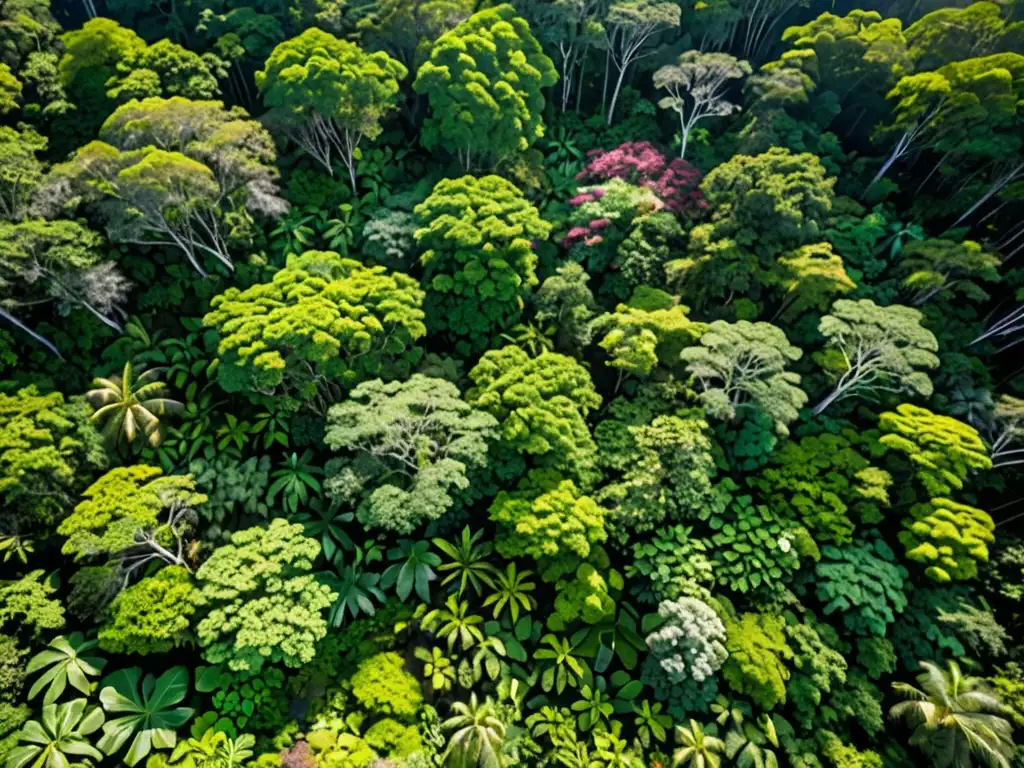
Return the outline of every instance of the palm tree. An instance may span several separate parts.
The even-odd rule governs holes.
[[[948,663],[948,672],[929,662],[921,662],[922,672],[917,678],[920,688],[904,683],[893,683],[893,691],[905,700],[892,707],[889,714],[892,719],[904,719],[914,730],[909,743],[919,747],[938,768],[972,768],[972,756],[988,768],[1009,768],[1015,749],[1012,739],[1012,726],[1002,715],[1004,710],[999,698],[981,678],[964,676],[956,662]]]
[[[473,693],[469,703],[453,702],[452,707],[456,714],[441,724],[444,730],[455,730],[444,753],[444,757],[451,768],[498,768],[502,765],[501,752],[505,736],[506,726],[496,715],[493,702],[488,698],[482,704],[478,704],[477,695]]]
[[[182,403],[166,397],[167,385],[156,379],[163,369],[156,368],[143,372],[134,379],[131,362],[126,362],[121,377],[96,378],[93,382],[94,389],[87,393],[87,399],[97,409],[91,419],[97,423],[104,423],[103,432],[110,445],[117,446],[123,438],[130,445],[134,442],[140,431],[150,446],[158,446],[161,439],[160,416],[181,413],[183,409]]]
[[[673,768],[719,768],[721,764],[721,754],[725,752],[726,747],[725,742],[715,736],[706,733],[701,725],[691,718],[689,727],[683,726],[676,726],[676,737],[680,747],[673,753],[672,760]]]

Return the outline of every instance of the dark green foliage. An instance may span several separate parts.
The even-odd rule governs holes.
[[[844,627],[860,635],[885,636],[889,625],[894,623],[907,606],[906,586],[907,572],[905,568],[896,564],[893,552],[881,539],[851,543],[842,547],[828,546],[822,548],[822,558],[815,569],[817,599],[821,601],[826,616],[841,610]]]

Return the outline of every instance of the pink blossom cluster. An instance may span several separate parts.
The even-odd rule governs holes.
[[[610,151],[594,150],[588,153],[589,163],[575,178],[579,181],[598,181],[616,178],[651,189],[663,202],[666,209],[682,216],[693,216],[708,207],[699,188],[702,176],[699,170],[681,158],[675,158],[670,162],[649,142],[627,142]],[[580,205],[593,199],[594,192],[582,193],[568,201],[573,205]]]
[[[612,223],[608,218],[599,218],[590,221],[586,227],[582,226],[576,226],[571,228],[562,240],[562,247],[567,248],[581,240],[587,246],[593,246],[603,242],[603,236],[597,233]]]

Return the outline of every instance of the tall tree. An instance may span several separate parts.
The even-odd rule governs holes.
[[[829,344],[822,358],[824,367],[836,377],[834,389],[814,408],[814,414],[820,414],[833,403],[854,396],[878,397],[887,394],[916,393],[927,397],[933,390],[932,382],[923,369],[939,367],[938,342],[932,333],[921,326],[922,313],[914,309],[898,305],[881,307],[866,299],[856,301],[840,299],[833,304],[830,314],[822,318],[818,328]]]
[[[155,97],[123,104],[105,121],[98,139],[79,149],[69,161],[53,167],[42,193],[42,211],[51,213],[82,204],[92,207],[105,220],[109,237],[114,241],[142,245],[164,245],[181,251],[196,270],[205,276],[204,259],[211,256],[228,268],[233,268],[230,250],[232,243],[252,232],[254,215],[277,216],[287,210],[287,203],[277,195],[274,145],[269,133],[240,108],[226,109],[221,102]]]
[[[680,26],[681,9],[674,3],[651,0],[630,0],[610,5],[605,21],[605,33],[607,40],[607,62],[605,76],[605,92],[612,66],[617,73],[606,115],[607,126],[612,124],[618,99],[627,71],[636,61],[651,55],[654,51],[652,44],[661,33]],[[604,94],[601,102],[608,97]]]
[[[653,80],[655,88],[668,91],[669,95],[662,98],[658,103],[660,107],[673,110],[679,113],[681,142],[680,157],[685,157],[689,135],[699,121],[709,117],[727,116],[739,110],[740,106],[727,100],[729,81],[741,79],[751,73],[751,66],[745,61],[740,61],[726,53],[702,53],[698,51],[687,51],[681,55],[678,64],[663,66],[654,73]]]
[[[421,134],[421,140],[428,149],[445,148],[456,155],[465,171],[469,171],[475,164],[490,168],[507,157],[526,150],[543,135],[543,89],[557,83],[557,73],[550,58],[545,54],[526,21],[517,15],[512,5],[504,4],[480,11],[437,39],[427,61],[420,67],[413,85],[415,92],[428,96],[431,110]]]
[[[382,52],[367,53],[356,45],[316,28],[310,28],[297,37],[279,44],[268,58],[264,69],[256,73],[256,84],[262,93],[269,119],[282,128],[288,137],[333,175],[332,156],[337,153],[348,171],[353,194],[357,191],[355,153],[362,139],[374,140],[381,132],[383,119],[398,108],[399,83],[408,73],[404,65]]]

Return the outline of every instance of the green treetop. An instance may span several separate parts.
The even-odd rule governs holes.
[[[423,251],[424,285],[427,292],[426,309],[430,328],[449,332],[458,337],[470,337],[477,348],[485,348],[491,336],[509,328],[517,322],[524,308],[524,302],[537,282],[533,242],[546,240],[552,226],[541,218],[537,210],[512,183],[498,176],[491,175],[480,178],[469,176],[439,181],[428,198],[414,209],[422,226],[415,232],[416,241]]]
[[[700,338],[699,344],[683,349],[680,356],[700,390],[700,399],[709,414],[724,420],[736,420],[742,409],[757,407],[772,419],[779,435],[788,435],[787,425],[798,417],[799,410],[807,403],[807,396],[800,387],[800,375],[785,369],[789,364],[801,358],[802,350],[789,344],[784,332],[772,324],[762,323],[714,321]]]
[[[600,477],[596,464],[597,450],[585,420],[588,413],[601,405],[601,398],[595,390],[589,372],[574,359],[555,353],[544,353],[534,359],[516,345],[486,352],[469,374],[475,386],[467,393],[467,402],[497,417],[502,443],[518,453],[533,456],[536,465],[558,469],[588,490]]]
[[[468,171],[475,165],[492,166],[507,157],[526,150],[543,135],[542,111],[545,103],[542,89],[556,84],[557,74],[551,59],[545,54],[526,21],[518,16],[512,5],[504,4],[478,12],[436,40],[428,60],[420,67],[413,85],[415,92],[428,96],[431,112],[421,132],[421,140],[429,149],[446,148],[458,157],[463,168]]]
[[[711,222],[697,225],[690,234],[689,257],[671,263],[672,271],[684,282],[688,296],[699,296],[703,306],[713,299],[730,299],[736,292],[757,297],[757,287],[766,282],[766,274],[773,269],[779,256],[809,243],[819,242],[833,204],[834,178],[828,178],[819,158],[809,153],[795,154],[786,149],[776,147],[758,156],[736,155],[718,166],[706,176],[700,186],[711,209]]]
[[[922,314],[917,310],[899,305],[881,307],[866,299],[856,301],[841,299],[834,302],[829,315],[821,319],[818,329],[827,340],[827,348],[820,358],[823,365],[837,379],[834,388],[814,409],[814,414],[820,414],[833,403],[854,396],[877,397],[886,393],[915,393],[925,396],[932,394],[933,386],[928,375],[921,369],[938,367],[938,342],[932,333],[921,326]]]
[[[958,295],[977,302],[983,302],[989,299],[988,293],[979,286],[977,281],[995,282],[999,280],[997,269],[1001,262],[998,256],[985,250],[979,243],[972,241],[957,242],[943,239],[928,239],[908,242],[903,248],[898,266],[901,273],[905,275],[902,286],[913,295],[911,302],[914,306],[921,306],[934,299],[949,300]]]
[[[164,245],[181,251],[197,271],[204,275],[203,259],[213,257],[231,269],[230,245],[237,239],[251,234],[254,215],[275,217],[287,210],[287,203],[277,196],[274,143],[268,131],[239,108],[226,109],[220,101],[192,101],[183,97],[153,98],[124,103],[104,122],[98,139],[77,150],[69,161],[55,166],[48,177],[44,210],[51,214],[83,203],[94,208],[106,224],[108,234],[113,241],[145,245]]]
[[[620,370],[620,382],[623,374],[647,376],[659,365],[668,372],[679,367],[680,354],[683,349],[695,343],[708,326],[688,318],[689,307],[676,303],[677,299],[660,290],[642,287],[636,291],[628,304],[619,304],[615,312],[602,315],[593,322],[592,330],[602,337],[598,343],[610,356],[607,365]]]
[[[911,508],[910,517],[904,520],[905,530],[898,536],[907,549],[907,558],[927,565],[925,575],[940,583],[975,578],[978,573],[978,563],[988,561],[989,557],[988,545],[995,541],[995,525],[988,512],[944,498],[933,498],[929,502],[916,504]]]
[[[196,573],[199,590],[196,599],[202,617],[195,629],[206,661],[226,664],[232,670],[258,675],[265,664],[281,662],[290,667],[298,668],[314,659],[317,642],[327,634],[327,623],[322,614],[337,597],[327,586],[319,584],[310,571],[321,550],[318,541],[303,536],[303,526],[277,517],[265,528],[257,527],[233,533],[230,544],[217,548]]]
[[[1012,11],[998,3],[982,0],[963,7],[940,8],[924,15],[905,29],[908,51],[915,72],[933,71],[948,63],[1009,50],[1020,50],[1024,44],[1024,23],[1018,21],[1007,23],[1013,16]],[[1002,17],[1005,9],[1007,18]]]
[[[358,504],[357,514],[363,525],[409,534],[428,521],[435,520],[454,506],[458,498],[471,497],[470,475],[487,464],[488,444],[496,437],[498,422],[492,415],[468,406],[453,383],[416,373],[404,382],[385,383],[377,380],[362,383],[351,392],[349,398],[329,410],[324,442],[335,451],[344,451],[347,457],[331,462],[327,491],[347,503]]]
[[[490,517],[502,527],[495,547],[506,558],[528,555],[538,560],[545,580],[550,581],[575,570],[580,563],[589,557],[592,548],[606,539],[604,521],[607,511],[588,496],[582,494],[573,482],[563,478],[556,470],[532,470],[516,492],[500,492],[490,507]]]
[[[127,581],[130,574],[156,560],[188,568],[183,544],[196,508],[207,500],[206,496],[195,491],[195,483],[190,475],[164,476],[160,468],[146,465],[113,468],[83,492],[83,499],[57,529],[59,534],[68,538],[61,551],[78,559],[100,556],[119,560]],[[166,523],[159,520],[166,513]]]
[[[33,385],[10,394],[0,393],[0,498],[4,511],[0,525],[0,534],[17,536],[29,534],[50,527],[62,517],[74,502],[78,492],[89,482],[89,473],[106,467],[107,461],[101,437],[89,419],[91,408],[83,401],[66,402],[59,391],[42,395]]]
[[[972,472],[990,469],[992,465],[987,448],[976,429],[954,418],[933,413],[927,409],[909,404],[901,404],[892,412],[881,413],[879,424],[883,434],[879,442],[888,449],[903,454],[930,497],[943,497],[963,488],[965,481]]]
[[[282,390],[322,411],[345,390],[372,376],[397,377],[408,374],[409,367],[418,360],[421,351],[414,342],[426,333],[421,306],[423,294],[415,280],[403,274],[389,272],[383,267],[370,267],[332,252],[311,251],[289,256],[286,266],[277,272],[270,283],[258,284],[244,290],[233,287],[211,300],[211,312],[204,317],[205,325],[216,328],[220,336],[218,380],[227,392]]]
[[[398,108],[399,84],[407,75],[406,67],[383,52],[367,53],[355,44],[313,27],[296,37],[279,44],[270,55],[263,70],[256,73],[256,82],[273,123],[282,127],[292,141],[333,174],[332,157],[338,154],[348,171],[353,192],[356,192],[356,150],[364,137],[372,141],[381,133],[383,120]]]
[[[123,590],[111,604],[107,623],[98,632],[98,642],[103,649],[113,653],[157,654],[169,652],[189,640],[190,618],[195,611],[193,578],[185,567],[171,565]]]
[[[724,623],[727,637],[725,644],[728,656],[723,668],[723,674],[730,687],[738,694],[750,696],[756,704],[766,710],[771,710],[777,705],[786,701],[786,683],[791,674],[785,663],[793,658],[793,652],[788,643],[784,632],[785,620],[780,616],[765,614],[746,613],[734,618],[727,616]]]

